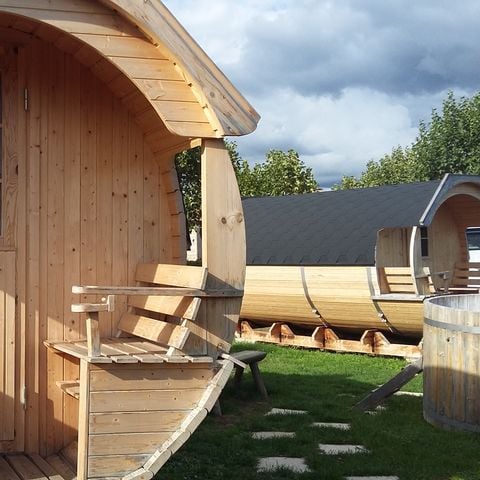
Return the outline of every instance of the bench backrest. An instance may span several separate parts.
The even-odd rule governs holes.
[[[128,301],[129,311],[122,316],[118,326],[119,330],[128,334],[158,343],[171,349],[170,353],[182,349],[190,333],[189,322],[195,321],[201,302],[200,297],[174,296],[152,296],[129,296]],[[136,272],[136,280],[143,286],[165,286],[204,289],[206,284],[207,276],[206,268],[193,266],[158,264],[138,264]]]
[[[425,295],[436,292],[432,280],[429,268],[425,266],[422,270],[422,274],[415,278],[412,275],[411,267],[382,267],[378,269],[379,282],[381,293],[387,294],[391,293],[398,294],[417,294],[416,285],[418,289],[418,294]]]
[[[466,262],[462,263],[456,263],[454,273],[450,287],[476,287],[480,286],[480,263],[476,262],[469,263]]]
[[[382,293],[415,293],[414,279],[412,277],[410,267],[383,267],[381,274],[383,273],[384,280],[383,284]]]

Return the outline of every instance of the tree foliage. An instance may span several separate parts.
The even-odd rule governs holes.
[[[371,161],[367,163],[366,170],[362,172],[358,178],[350,176],[343,177],[341,184],[334,187],[342,189],[356,188],[439,179],[446,173],[467,174],[480,174],[480,92],[470,98],[462,96],[458,101],[450,91],[443,102],[441,112],[433,108],[430,123],[420,122],[418,135],[415,141],[408,147],[397,147],[377,161]]]
[[[226,146],[235,171],[241,195],[245,197],[252,196],[273,196],[314,192],[318,187],[311,168],[307,167],[299,157],[298,153],[293,150],[284,151],[278,150],[271,150],[267,152],[265,162],[250,166],[248,162],[240,156],[236,143],[225,141]],[[176,165],[180,187],[182,191],[189,228],[199,227],[201,222],[200,167],[200,147],[179,153],[176,158]]]

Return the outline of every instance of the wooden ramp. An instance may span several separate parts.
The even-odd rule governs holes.
[[[34,454],[27,455],[25,454],[10,454],[6,455],[0,455],[0,478],[3,480],[72,480],[76,479],[76,475],[72,469],[63,458],[57,455],[53,455],[45,460],[38,455]]]

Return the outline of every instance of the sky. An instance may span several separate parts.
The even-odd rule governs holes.
[[[433,108],[441,108],[442,101],[450,89],[458,96],[470,96],[480,90],[480,1],[464,0],[459,3],[449,0],[164,0],[165,4],[252,105],[262,117],[256,132],[236,139],[241,156],[252,163],[264,161],[266,152],[271,149],[296,150],[307,166],[311,167],[320,186],[328,187],[340,180],[343,175],[359,175],[369,160],[377,160],[397,146],[407,146],[415,140],[420,120],[429,121]]]

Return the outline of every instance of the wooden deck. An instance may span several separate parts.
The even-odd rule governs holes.
[[[0,455],[0,478],[3,480],[74,480],[76,475],[64,459],[57,455],[52,455],[45,460],[38,455],[32,454],[28,455],[24,454],[10,454],[6,455]]]

